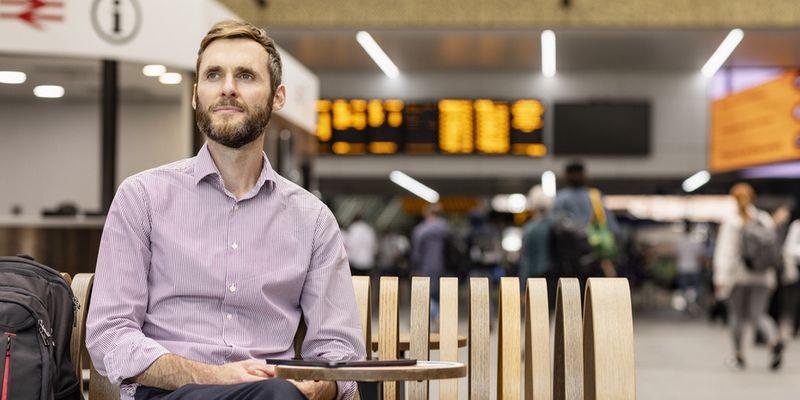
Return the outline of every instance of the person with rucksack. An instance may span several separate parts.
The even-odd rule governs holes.
[[[555,219],[551,227],[551,248],[554,259],[554,265],[561,277],[578,277],[583,284],[589,276],[601,276],[612,277],[616,276],[615,262],[617,250],[615,235],[619,230],[615,215],[608,211],[603,202],[602,194],[598,189],[589,187],[583,163],[578,161],[567,164],[564,176],[567,185],[557,193],[552,212]]]
[[[754,205],[755,191],[748,183],[737,183],[731,189],[730,193],[737,205],[737,212],[724,220],[720,226],[713,261],[713,281],[717,298],[727,300],[729,321],[733,340],[735,365],[743,370],[747,365],[743,350],[743,335],[745,327],[748,323],[756,324],[766,338],[771,351],[770,369],[777,370],[781,365],[784,345],[780,338],[775,322],[767,313],[771,293],[776,284],[776,272],[782,262],[780,244],[773,220],[767,212],[757,209]]]

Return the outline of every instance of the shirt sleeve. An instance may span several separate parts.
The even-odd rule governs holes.
[[[326,207],[322,207],[317,219],[310,263],[300,300],[301,307],[307,327],[302,353],[303,359],[350,360],[364,359],[366,355],[349,266],[341,235],[333,215]],[[337,399],[352,399],[356,388],[355,382],[337,382]]]
[[[134,178],[129,178],[120,186],[110,208],[102,235],[87,322],[86,342],[89,353],[96,369],[114,384],[119,385],[123,380],[140,374],[159,357],[169,351],[153,340],[145,337],[141,329],[145,316],[148,298],[148,285],[147,280],[150,263],[150,236],[151,218],[148,204],[141,183]]]

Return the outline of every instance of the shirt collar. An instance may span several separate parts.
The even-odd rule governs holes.
[[[221,178],[221,175],[212,158],[208,149],[208,145],[206,142],[199,151],[196,157],[194,172],[194,178],[195,184],[199,184],[204,178],[210,175],[215,175]],[[277,181],[277,174],[271,166],[265,153],[262,151],[263,160],[264,160],[261,173],[256,183],[255,188],[259,189],[268,181],[272,183],[273,188]]]

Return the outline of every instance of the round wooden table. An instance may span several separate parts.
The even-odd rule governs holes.
[[[458,362],[440,361],[418,361],[416,365],[402,366],[354,367],[345,367],[337,368],[279,365],[275,367],[277,377],[287,379],[325,381],[349,381],[372,382],[395,381],[416,381],[448,379],[465,377],[467,372],[466,365]]]
[[[460,378],[466,376],[467,372],[466,365],[458,362],[440,361],[418,361],[416,365],[404,366],[362,367],[349,367],[335,368],[277,365],[275,369],[277,378],[300,380],[329,381],[356,381],[363,399],[380,399],[381,389],[381,383],[387,381],[419,381]]]

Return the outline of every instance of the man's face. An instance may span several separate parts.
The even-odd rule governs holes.
[[[276,110],[283,106],[284,87],[279,87],[275,94],[270,93],[270,77],[267,66],[269,57],[267,52],[259,43],[246,39],[218,39],[210,44],[203,53],[193,100],[199,130],[211,140],[232,148],[239,148],[256,140],[264,131],[270,119],[274,102]]]

